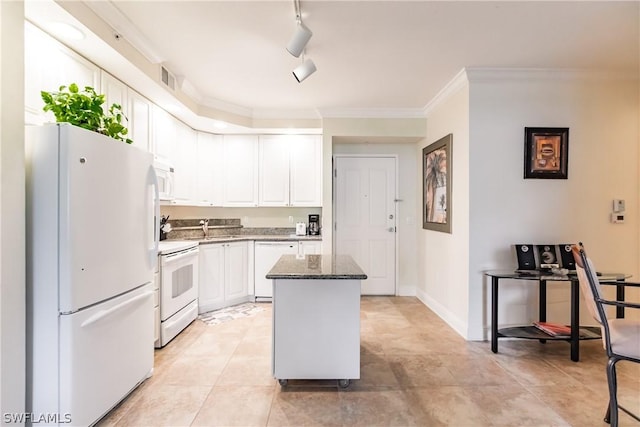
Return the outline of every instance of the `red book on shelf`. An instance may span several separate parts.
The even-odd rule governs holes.
[[[537,321],[533,323],[535,327],[546,333],[551,336],[571,336],[571,328],[568,326],[555,323],[547,322],[539,322]]]

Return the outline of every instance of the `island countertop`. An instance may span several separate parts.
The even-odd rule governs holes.
[[[295,255],[283,255],[274,266],[266,275],[266,279],[340,279],[363,280],[368,277],[349,255],[306,255],[302,258]]]

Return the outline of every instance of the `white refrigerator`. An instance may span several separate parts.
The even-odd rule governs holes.
[[[151,154],[120,141],[68,124],[26,127],[27,201],[27,391],[26,404],[34,425],[58,425],[87,426],[96,422],[152,373],[154,344],[154,291],[152,283],[157,259],[156,221],[158,217],[157,187]]]

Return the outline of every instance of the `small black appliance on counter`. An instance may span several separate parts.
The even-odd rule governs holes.
[[[319,214],[310,214],[309,216],[308,233],[310,235],[319,235],[320,233]]]

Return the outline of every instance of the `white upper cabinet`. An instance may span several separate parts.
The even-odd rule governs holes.
[[[224,182],[223,187],[223,206],[234,206],[241,207],[257,206],[258,202],[258,136],[254,135],[225,135],[223,139],[223,153],[222,157]]]
[[[181,122],[176,120],[174,124],[176,128],[176,136],[173,161],[175,169],[174,178],[174,195],[177,202],[192,202],[196,200],[197,156],[197,136],[195,131]]]
[[[322,172],[322,143],[321,136],[313,135],[271,135],[260,137],[260,147],[259,168],[260,172],[259,189],[259,206],[321,206]]]
[[[151,124],[151,111],[152,105],[146,98],[133,90],[129,89],[128,96],[128,122],[129,138],[133,140],[133,145],[147,151],[152,151],[151,136],[150,128]]]
[[[112,104],[118,104],[121,108],[121,110],[128,119],[129,114],[128,106],[128,86],[103,70],[101,72],[101,90],[97,92],[105,94],[105,101],[103,105],[103,109],[107,114]],[[127,120],[124,117],[121,122],[124,126],[128,128],[129,124]]]
[[[289,153],[291,141],[291,137],[287,135],[268,135],[259,137],[259,206],[289,206]]]
[[[290,146],[290,206],[299,206],[304,207],[309,206],[318,207],[322,206],[322,136],[318,135],[299,135],[294,138]]]
[[[222,145],[223,137],[220,135],[216,135],[204,132],[197,132],[197,162],[196,193],[196,200],[200,205],[209,206],[222,206],[223,179],[222,166]]]
[[[47,122],[55,122],[55,116],[50,112],[45,114],[43,110],[44,104],[41,98],[40,91],[52,92],[58,91],[60,86],[68,86],[72,83],[76,83],[81,90],[86,86],[91,86],[100,94],[100,69],[94,64],[88,61],[52,38],[28,22],[25,22],[25,120],[25,124],[41,124]]]
[[[152,110],[152,141],[153,153],[157,156],[164,158],[173,163],[175,162],[176,132],[177,134],[177,120],[167,112],[154,104]]]

